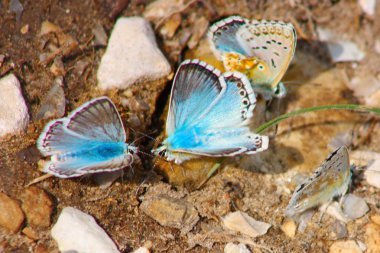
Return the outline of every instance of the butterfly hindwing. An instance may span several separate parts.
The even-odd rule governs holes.
[[[261,85],[268,85],[274,88],[280,81],[287,69],[294,55],[296,44],[296,33],[294,27],[289,23],[279,22],[281,21],[252,20],[251,22],[237,32],[237,36],[241,39],[246,48],[250,48],[250,55],[265,62],[270,71],[270,76],[267,77],[267,80],[263,79],[262,82],[257,84]]]
[[[105,143],[94,141],[90,141],[82,145],[81,149],[74,150],[71,152],[52,156],[51,160],[45,164],[43,171],[62,178],[74,177],[84,175],[84,174],[108,171],[113,171],[124,168],[132,163],[133,159],[133,155],[125,152],[128,146],[122,142],[118,143]]]
[[[240,41],[240,39],[237,35],[237,31],[242,27],[246,25],[249,21],[239,16],[232,16],[222,20],[213,24],[210,28],[208,33],[208,37],[211,42],[211,44],[215,47],[217,55],[219,54],[218,51],[223,53],[230,52],[235,52],[244,55],[250,54],[243,46]]]

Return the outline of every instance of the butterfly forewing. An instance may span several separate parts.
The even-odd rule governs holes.
[[[110,99],[106,97],[101,97],[84,104],[71,113],[68,117],[67,129],[86,138],[99,140],[102,141],[108,141],[125,142],[126,138],[125,132],[119,113]]]
[[[225,89],[225,83],[219,71],[211,66],[197,60],[186,61],[181,64],[178,70],[173,83],[169,108],[166,131],[168,135],[172,134],[177,129],[194,124],[196,122],[205,115],[212,106],[222,95]]]

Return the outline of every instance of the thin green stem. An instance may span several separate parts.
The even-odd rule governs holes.
[[[380,108],[373,108],[360,105],[352,104],[338,104],[334,105],[328,105],[313,107],[305,108],[295,111],[284,114],[277,117],[263,124],[257,128],[256,128],[255,132],[257,133],[261,133],[268,128],[278,124],[282,121],[292,117],[300,115],[305,113],[318,111],[325,110],[349,110],[363,112],[372,112],[378,114],[380,114]]]

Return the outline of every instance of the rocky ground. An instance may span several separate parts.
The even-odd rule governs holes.
[[[155,159],[148,152],[162,137],[165,111],[174,72],[184,58],[203,58],[211,52],[204,38],[210,24],[223,17],[235,14],[257,19],[276,19],[294,23],[298,36],[296,55],[284,79],[289,94],[280,101],[275,101],[267,108],[262,104],[256,108],[258,122],[286,112],[317,105],[352,103],[380,107],[380,23],[376,18],[380,13],[380,4],[373,6],[373,1],[306,1],[298,0],[276,1],[234,1],[214,0],[172,1],[168,0],[144,1],[119,0],[115,1],[27,1],[7,0],[0,3],[0,173],[0,252],[18,252],[51,253],[68,250],[63,244],[77,243],[77,250],[81,249],[80,241],[94,240],[93,248],[109,247],[97,252],[132,252],[139,248],[141,252],[380,252],[380,171],[380,147],[378,116],[362,113],[331,111],[311,113],[282,122],[276,131],[272,129],[266,133],[271,136],[269,149],[257,155],[226,159],[216,174],[200,187],[209,169],[220,160],[200,159],[180,168]],[[44,174],[39,171],[44,160],[34,144],[46,123],[52,119],[62,117],[85,102],[100,95],[107,95],[115,102],[128,133],[128,141],[141,148],[140,160],[122,172],[70,179],[48,178],[29,187],[30,182]],[[313,215],[307,225],[300,230],[293,221],[285,218],[283,212],[296,186],[313,172],[334,148],[344,144],[349,145],[351,161],[371,171],[355,171],[349,197],[343,211],[350,214],[351,220],[332,208],[318,223],[319,213]],[[126,29],[119,29],[117,25],[125,25]],[[90,232],[83,233],[87,225]]]

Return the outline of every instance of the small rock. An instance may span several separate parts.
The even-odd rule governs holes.
[[[150,252],[148,248],[144,247],[141,247],[132,252],[135,253],[149,253]]]
[[[356,242],[352,240],[347,240],[349,241],[338,241],[333,243],[330,247],[329,253],[362,253],[362,251],[361,249]]]
[[[29,25],[28,24],[24,25],[20,30],[20,33],[23,34],[24,34],[28,33],[29,29]]]
[[[66,100],[63,88],[63,77],[59,77],[55,79],[52,87],[44,98],[38,111],[36,115],[36,119],[38,120],[42,119],[55,118],[59,118],[63,116],[65,112],[65,108]]]
[[[368,16],[373,17],[375,13],[376,1],[377,0],[358,0],[358,2],[360,6],[364,13],[366,13]]]
[[[161,27],[160,32],[162,36],[170,39],[171,38],[172,38],[180,25],[182,21],[182,19],[181,14],[178,13],[173,15],[165,22],[165,24]]]
[[[95,37],[93,42],[95,46],[106,46],[107,44],[108,37],[105,31],[103,26],[100,24],[98,22],[92,30],[92,32]]]
[[[34,241],[38,240],[39,238],[39,237],[36,231],[35,231],[29,227],[25,227],[22,231],[23,235],[24,234],[30,239]]]
[[[292,220],[288,219],[281,225],[281,229],[288,237],[293,238],[295,236],[297,228],[297,226],[295,222]]]
[[[126,18],[119,18],[114,27],[105,53],[102,58],[97,74],[100,89],[106,90],[114,88],[123,89],[127,88],[137,82],[153,81],[167,77],[171,71],[170,65],[162,53],[157,46],[153,31],[149,23],[144,19],[140,17],[130,17]]]
[[[91,177],[94,182],[102,189],[105,189],[112,185],[113,182],[115,181],[124,174],[124,171],[122,170],[119,170],[110,172],[97,173],[95,174]]]
[[[366,180],[368,184],[378,188],[380,188],[380,158],[377,158],[372,164],[368,166],[364,173]]]
[[[245,244],[239,243],[241,244],[227,243],[224,249],[224,253],[251,253],[251,251],[247,248]]]
[[[35,253],[49,253],[49,252],[46,247],[42,244],[39,244],[35,247],[34,252]]]
[[[18,232],[25,219],[24,214],[17,201],[12,199],[5,194],[4,193],[0,193],[0,226],[1,226],[7,229],[12,233],[14,233]]]
[[[331,227],[331,236],[333,240],[337,240],[342,239],[346,237],[347,237],[348,233],[347,229],[344,223],[343,223],[339,221],[335,221]]]
[[[147,215],[158,222],[161,226],[167,226],[176,228],[181,229],[181,234],[185,234],[191,230],[199,220],[198,212],[191,204],[184,200],[179,199],[160,194],[155,197],[143,201],[140,206],[141,210]]]
[[[206,33],[209,26],[209,24],[208,20],[204,17],[203,16],[200,18],[195,20],[195,22],[193,25],[192,35],[187,44],[190,49],[192,49],[196,47],[203,36]]]
[[[56,241],[61,252],[70,252],[93,253],[119,253],[117,247],[104,230],[98,225],[93,217],[77,209],[71,207],[67,207],[62,210],[57,222],[53,227],[51,232],[52,236]]]
[[[27,128],[29,120],[29,116],[27,107],[23,97],[19,81],[14,74],[10,74],[0,79],[0,92],[1,96],[0,103],[0,138],[6,135],[10,134],[14,134],[25,131]]]
[[[56,57],[54,60],[54,61],[50,68],[51,73],[55,76],[64,76],[65,74],[65,70],[63,62],[61,58],[62,57]]]
[[[312,219],[313,215],[315,214],[315,210],[311,209],[304,212],[300,215],[299,220],[298,231],[302,233],[306,230],[307,226]]]
[[[260,236],[266,234],[268,230],[271,226],[271,224],[265,223],[254,219],[244,212],[238,211],[227,214],[223,219],[222,217],[223,223],[223,225],[228,229],[247,235],[251,237],[255,237]]]
[[[365,215],[369,210],[369,208],[367,204],[364,199],[356,196],[352,194],[348,194],[344,197],[343,206],[343,211],[347,217],[348,217],[353,220],[357,219]]]
[[[80,60],[76,62],[74,66],[74,73],[79,76],[82,76],[83,74],[89,66],[91,64],[88,61],[84,60]]]
[[[147,19],[151,21],[157,21],[160,19],[168,17],[170,13],[172,13],[179,10],[183,8],[184,4],[184,0],[156,0],[147,5],[144,12],[143,11],[143,16]]]
[[[331,58],[334,63],[338,62],[357,61],[361,61],[365,57],[365,53],[359,49],[357,45],[353,42],[348,40],[341,39],[336,33],[327,29],[317,28],[318,35],[320,40],[326,43]]]
[[[369,253],[376,253],[380,252],[380,226],[376,224],[372,223],[366,225],[365,230],[366,241],[367,251]]]
[[[380,214],[375,214],[377,215],[373,215],[370,217],[371,221],[380,226]]]
[[[42,189],[35,186],[31,186],[24,191],[21,197],[23,202],[22,204],[22,208],[26,215],[28,224],[40,227],[48,227],[50,224],[51,217],[53,210],[53,203],[48,194]]]
[[[338,202],[335,201],[331,203],[326,203],[322,205],[319,207],[319,211],[322,212],[325,210],[326,213],[345,223],[349,222],[350,220],[343,212]],[[327,209],[326,210],[326,205],[328,205]]]
[[[15,13],[16,15],[16,21],[19,22],[23,11],[24,9],[23,10],[23,5],[21,4],[19,0],[11,0],[9,4],[9,11]]]
[[[355,96],[359,98],[361,101],[367,105],[372,106],[380,106],[380,102],[373,98],[377,96],[379,96],[375,94],[380,90],[380,80],[379,80],[375,77],[371,75],[366,75],[362,76],[358,76],[354,77],[351,81],[347,82],[346,83],[349,89],[353,91]]]

